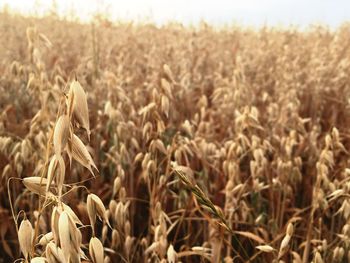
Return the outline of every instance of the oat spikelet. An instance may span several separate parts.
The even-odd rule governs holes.
[[[28,219],[24,219],[21,223],[19,228],[18,235],[19,242],[20,248],[26,260],[27,260],[30,253],[32,247],[32,243],[33,239],[34,231],[30,222]]]
[[[82,165],[88,169],[95,178],[95,176],[93,172],[92,167],[96,169],[98,172],[98,170],[91,156],[86,147],[83,143],[77,136],[73,134],[72,140],[71,143],[71,147],[68,147],[68,152],[70,156],[71,156]]]
[[[287,227],[286,234],[281,243],[278,255],[279,260],[287,252],[289,248],[289,244],[292,237],[294,231],[294,227],[292,223],[289,223]]]
[[[165,79],[162,78],[161,81],[161,86],[164,92],[168,98],[172,98],[172,94],[171,87],[170,83]]]
[[[89,194],[87,198],[87,208],[88,216],[94,233],[94,227],[96,220],[96,208],[94,202],[93,202],[91,194]]]
[[[77,228],[67,212],[66,211],[62,211],[59,218],[59,237],[62,250],[67,261],[71,260],[71,261],[76,258],[80,258],[80,252],[81,236],[80,232]]]
[[[88,138],[90,142],[90,130],[89,115],[88,110],[87,97],[84,90],[78,81],[73,81],[70,86],[70,90],[68,96],[68,109],[71,109],[71,113],[82,128],[84,128],[87,132]]]
[[[104,261],[104,250],[103,246],[101,242],[98,238],[94,237],[93,236],[90,240],[89,247],[89,253],[91,258],[94,263],[103,263]]]
[[[63,159],[61,155],[54,155],[51,160],[49,165],[48,172],[46,188],[46,192],[48,192],[51,185],[56,176],[57,176],[57,186],[60,197],[62,194],[62,189],[65,176],[65,164]]]
[[[289,223],[287,227],[287,229],[286,234],[290,236],[292,236],[294,232],[294,227],[292,223]]]
[[[28,27],[26,30],[27,39],[29,43],[33,43],[35,40],[37,33],[37,29],[34,27]]]
[[[174,82],[174,79],[173,74],[170,68],[167,64],[164,64],[163,66],[163,70],[167,78],[173,82]]]
[[[176,263],[177,261],[177,254],[173,246],[174,245],[169,245],[167,252],[167,258],[169,263]]]
[[[26,188],[32,192],[40,195],[44,195],[47,187],[48,182],[46,178],[44,178],[33,176],[35,177],[27,177],[22,180],[24,181],[22,181]]]
[[[53,234],[52,232],[48,232],[48,233],[42,236],[39,241],[39,245],[44,246],[46,246],[52,239],[53,241]]]
[[[52,211],[51,216],[51,229],[53,234],[53,238],[56,244],[59,245],[59,228],[58,230],[59,224],[58,226],[60,214],[58,210],[57,206],[55,206]]]
[[[58,225],[59,231],[59,235],[60,243],[66,260],[68,262],[71,249],[70,250],[71,242],[71,236],[69,226],[69,218],[67,213],[66,212],[62,212],[60,215]]]
[[[50,186],[55,177],[58,166],[58,161],[56,157],[56,155],[54,155],[51,159],[49,164],[47,177],[46,192],[48,192]]]
[[[320,253],[317,251],[315,254],[315,258],[314,262],[317,263],[324,263],[324,262]]]
[[[47,262],[46,258],[42,257],[35,257],[31,259],[30,263],[46,263]]]
[[[113,197],[117,194],[121,187],[121,179],[119,176],[115,178],[113,185],[113,193],[112,195]]]
[[[74,224],[83,225],[83,224],[78,217],[71,208],[67,205],[63,203],[62,203],[64,211],[67,212],[70,218],[73,222]]]
[[[110,226],[106,210],[102,201],[97,195],[93,194],[89,194],[87,198],[87,208],[88,214],[92,227],[93,227],[96,221],[96,216],[98,216],[102,219]]]
[[[61,156],[57,157],[57,158],[59,166],[59,172],[57,176],[57,183],[58,195],[59,199],[61,199],[63,187],[65,176],[65,163],[62,157],[63,156]]]
[[[63,251],[62,250],[60,247],[56,246],[54,242],[50,242],[46,247],[46,248],[45,252],[48,263],[66,263],[66,262]]]
[[[166,116],[168,119],[169,115],[169,110],[170,108],[169,101],[168,97],[164,96],[161,96],[161,108],[163,112]]]
[[[53,139],[55,154],[58,156],[60,156],[66,145],[69,137],[69,131],[70,133],[69,126],[69,120],[68,115],[63,115],[59,117],[55,126],[54,132]]]
[[[269,253],[274,251],[274,248],[268,245],[259,245],[261,246],[256,246],[257,249],[264,252]]]

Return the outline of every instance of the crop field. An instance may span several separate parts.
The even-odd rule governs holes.
[[[160,27],[150,24],[112,23],[98,16],[89,24],[60,20],[53,15],[43,18],[32,18],[0,13],[0,263],[17,262],[39,263],[180,262],[337,263],[350,261],[350,26],[345,24],[334,31],[318,25],[307,29],[268,27],[253,29],[235,26],[216,28],[204,23],[196,28],[173,23]]]

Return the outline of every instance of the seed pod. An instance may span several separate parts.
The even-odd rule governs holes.
[[[129,163],[131,162],[130,159],[129,153],[125,145],[126,144],[121,143],[120,150],[120,156],[123,163]]]
[[[115,178],[113,185],[113,192],[112,197],[114,197],[118,192],[121,186],[121,179],[119,176]]]
[[[145,119],[148,114],[153,111],[156,107],[157,106],[155,102],[152,102],[148,104],[138,111],[138,114],[143,116],[143,119]]]
[[[18,236],[20,248],[26,260],[27,260],[30,253],[32,247],[33,239],[34,232],[31,224],[29,220],[28,219],[24,219],[21,223],[18,232]]]
[[[127,220],[124,226],[124,232],[126,236],[127,234],[127,236],[131,234],[131,227],[130,222],[131,221]]]
[[[69,258],[73,258],[80,257],[80,255],[81,234],[67,212],[66,211],[62,211],[59,218],[59,233],[60,243],[66,259],[69,263]]]
[[[133,244],[134,238],[133,238],[129,236],[127,236],[125,240],[125,241],[124,245],[126,254],[129,258],[131,250]]]
[[[154,242],[145,250],[145,254],[147,255],[153,252],[158,251],[159,251],[160,242]]]
[[[124,225],[125,221],[125,213],[124,215],[123,210],[124,206],[122,202],[119,202],[116,207],[115,212],[113,216],[114,220],[116,223],[118,227],[122,227]]]
[[[158,134],[160,134],[164,132],[165,130],[165,125],[163,121],[159,118],[158,117],[156,124],[157,122],[157,130]]]
[[[51,214],[51,230],[53,234],[53,238],[56,244],[59,245],[59,220],[60,214],[57,206],[54,206],[54,207]]]
[[[256,246],[256,248],[264,252],[269,253],[275,250],[274,249],[274,248],[268,245],[259,245],[261,246]]]
[[[42,257],[35,257],[31,259],[30,263],[46,263],[47,262],[46,258]]]
[[[294,228],[292,223],[289,223],[287,227],[287,229],[286,234],[290,236],[292,236],[294,231]]]
[[[133,137],[132,136],[130,143],[131,141],[131,145],[137,150],[141,149],[140,148],[140,146],[137,140]]]
[[[126,199],[126,192],[125,187],[121,187],[120,191],[119,192],[119,198],[121,202],[125,203]]]
[[[70,86],[70,88],[68,96],[68,108],[70,116],[70,117],[73,116],[80,126],[86,130],[88,136],[89,142],[90,140],[90,130],[89,115],[88,110],[87,97],[84,90],[78,81],[73,81]]]
[[[39,241],[39,245],[44,246],[46,246],[52,239],[53,241],[53,234],[54,233],[50,232],[46,234],[41,237]]]
[[[159,249],[158,253],[162,259],[163,258],[164,258],[167,252],[168,245],[167,238],[164,236],[163,235],[159,242]]]
[[[85,146],[81,140],[74,134],[73,135],[72,139],[70,143],[70,147],[68,147],[68,154],[72,157],[82,165],[88,169],[94,177],[96,177],[95,176],[93,172],[92,167],[98,171],[98,170],[90,154]]]
[[[143,127],[142,134],[142,138],[147,140],[147,138],[149,135],[150,134],[151,134],[153,127],[151,123],[149,122],[147,122]]]
[[[30,143],[28,139],[24,139],[21,143],[21,154],[24,161],[28,160],[30,157],[31,151],[31,147]]]
[[[67,213],[66,212],[62,212],[60,215],[59,220],[58,227],[59,225],[59,236],[60,242],[66,261],[69,261],[69,258],[71,250],[71,235],[69,225],[69,218]]]
[[[17,61],[13,61],[11,64],[10,69],[11,73],[16,76],[18,73],[18,69],[19,65]]]
[[[104,261],[104,250],[103,246],[101,242],[98,238],[94,237],[93,236],[90,240],[89,247],[89,253],[91,258],[94,263],[103,263]]]
[[[23,165],[21,163],[17,163],[16,166],[16,171],[19,177],[20,176],[21,176],[23,169]]]
[[[167,64],[164,64],[163,66],[163,70],[166,76],[170,81],[174,82],[174,80],[172,72],[170,68]]]
[[[62,202],[63,206],[63,210],[67,212],[70,218],[74,224],[83,225],[83,224],[73,210],[67,205],[63,203]],[[61,212],[61,210],[59,207],[59,211]]]
[[[193,135],[192,127],[189,121],[187,120],[185,120],[181,127],[183,131],[184,131],[189,135],[192,137]]]
[[[87,262],[88,260],[88,258],[82,249],[80,248],[80,257],[79,259],[78,257],[78,261],[80,262],[80,258],[82,259],[86,260]]]
[[[49,242],[49,243],[46,247],[46,248],[45,252],[48,263],[64,263],[66,262],[63,251],[62,250],[60,247],[56,246],[54,242]]]
[[[108,228],[107,225],[104,225],[102,229],[101,240],[103,243],[106,241],[108,232]]]
[[[109,210],[112,216],[114,214],[117,206],[117,202],[115,200],[111,200],[109,203]]]
[[[169,82],[166,79],[162,78],[161,81],[161,86],[165,94],[168,98],[172,98],[171,86]]]
[[[65,164],[63,159],[61,155],[57,155],[55,154],[52,158],[49,165],[47,178],[48,182],[46,186],[46,192],[48,192],[51,184],[55,177],[58,172],[57,180],[57,184],[59,195],[60,197],[62,193],[62,189],[65,176]]]
[[[170,244],[167,251],[167,258],[169,263],[176,263],[177,261],[177,254],[172,244]]]
[[[38,177],[34,176],[35,177],[27,177],[22,180],[24,181],[22,181],[26,188],[32,192],[40,195],[44,195],[46,191],[46,187],[48,183],[47,179],[45,178]]]
[[[134,164],[135,164],[140,161],[144,159],[143,158],[144,156],[142,152],[139,152],[135,157],[133,163]],[[350,174],[350,170],[349,168],[349,172]]]
[[[169,111],[170,105],[168,97],[167,97],[163,95],[161,97],[161,107],[162,111],[168,119],[169,115]]]
[[[65,147],[70,136],[69,135],[70,132],[69,127],[69,119],[67,115],[63,115],[58,118],[58,119],[55,126],[54,132],[53,139],[55,154],[58,156],[60,156]]]
[[[88,194],[87,201],[87,210],[90,222],[93,229],[94,229],[94,227],[96,220],[96,209],[95,204],[94,204],[91,196],[89,195]]]
[[[120,236],[117,230],[115,229],[113,229],[112,234],[112,248],[117,248],[120,244]]]
[[[102,201],[97,195],[93,194],[89,194],[87,198],[87,209],[90,222],[93,227],[96,221],[96,215],[97,215],[102,219],[104,219],[106,223],[110,226],[106,210]]]
[[[1,177],[1,180],[5,179],[6,180],[10,175],[12,168],[11,169],[11,164],[7,164],[3,170]]]
[[[167,151],[165,147],[163,142],[159,139],[155,139],[157,140],[152,140],[151,145],[150,143],[150,148],[153,153],[155,150],[156,149],[166,155],[167,155]]]
[[[324,263],[324,262],[320,253],[317,251],[315,254],[315,263]]]
[[[289,247],[289,244],[291,237],[290,235],[286,235],[283,239],[281,243],[279,253],[278,258],[280,258],[285,254]]]

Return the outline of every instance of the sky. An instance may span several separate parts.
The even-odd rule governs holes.
[[[205,21],[211,24],[218,25],[229,25],[233,23],[249,26],[275,25],[284,26],[294,25],[303,27],[319,23],[334,28],[342,24],[343,22],[350,21],[350,0],[211,0],[113,0],[55,0],[58,12],[62,16],[74,10],[79,19],[83,21],[88,22],[96,12],[106,13],[111,20],[153,21],[155,23],[161,25],[171,21],[175,21],[180,22],[186,25],[190,24],[195,25],[201,21]],[[52,5],[53,0],[0,0],[0,9],[6,4],[10,10],[26,14],[36,14],[41,15],[48,11]]]

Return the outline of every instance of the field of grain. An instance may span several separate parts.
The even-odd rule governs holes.
[[[111,23],[97,17],[93,24],[63,21],[53,16],[39,19],[27,18],[1,13],[0,21],[0,262],[66,263],[85,262],[103,263],[114,262],[256,262],[260,263],[279,262],[350,262],[350,164],[349,160],[350,134],[350,26],[345,25],[333,31],[323,27],[313,27],[303,31],[292,28],[269,28],[251,29],[238,27],[216,28],[203,24],[198,28],[184,27],[175,23],[160,27],[151,24]]]

